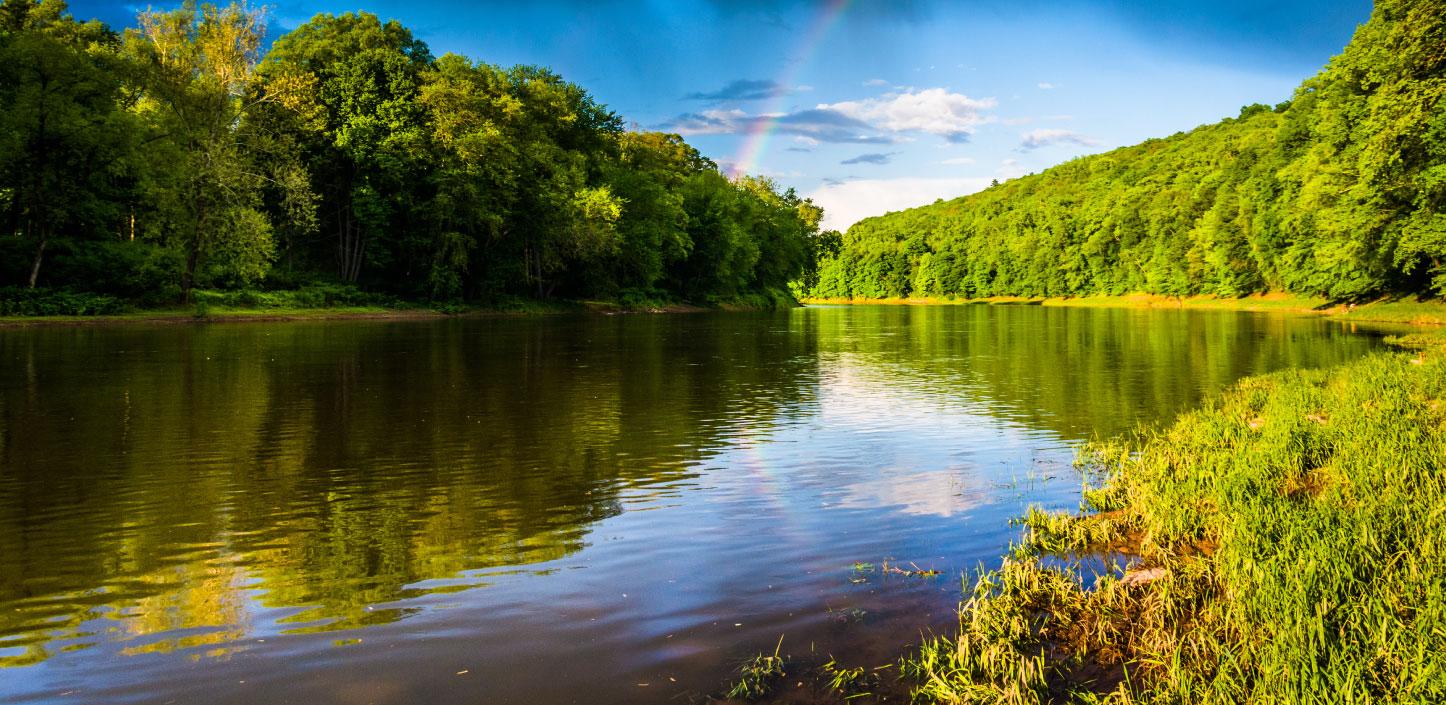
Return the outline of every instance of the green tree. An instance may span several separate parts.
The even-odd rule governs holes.
[[[25,283],[33,289],[39,280],[45,252],[58,239],[84,238],[115,224],[127,195],[130,139],[135,131],[122,106],[122,75],[117,54],[118,37],[97,22],[76,23],[60,0],[6,0],[0,7],[0,201],[4,204],[9,231],[29,243],[32,254]]]
[[[36,284],[48,248],[55,284],[114,292],[136,300],[190,299],[195,288],[287,287],[327,280],[435,300],[513,296],[685,298],[702,302],[785,300],[795,279],[814,276],[821,210],[764,178],[729,179],[678,135],[626,131],[620,118],[581,87],[537,66],[501,68],[452,54],[437,59],[404,27],[368,14],[320,15],[279,39],[262,58],[264,14],[245,5],[214,6],[188,1],[172,11],[144,11],[122,40],[98,23],[75,23],[58,0],[0,0],[0,206],[10,228],[0,240],[0,278]]]
[[[508,94],[506,75],[486,64],[474,64],[464,57],[450,54],[442,56],[425,76],[419,99],[428,116],[434,155],[430,178],[433,195],[428,210],[429,241],[420,255],[428,272],[426,290],[432,298],[447,299],[462,295],[465,276],[474,271],[486,277],[492,253],[513,207],[518,155],[510,136],[521,105]]]
[[[266,86],[293,82],[302,75],[313,88],[315,120],[295,123],[297,141],[306,146],[310,158],[307,166],[317,183],[322,184],[320,214],[325,227],[335,233],[335,268],[342,281],[359,282],[368,263],[385,267],[398,257],[401,238],[396,236],[420,225],[412,218],[415,187],[426,166],[419,158],[427,154],[428,141],[419,96],[423,73],[433,61],[428,47],[396,21],[383,22],[368,12],[339,15],[321,14],[276,41],[258,71]]]
[[[1235,296],[1274,289],[1351,300],[1389,293],[1446,293],[1446,120],[1442,110],[1446,92],[1446,13],[1434,0],[1381,0],[1345,51],[1277,107],[1253,104],[1217,124],[1070,162],[962,198],[862,221],[845,233],[841,252],[821,255],[816,295],[893,296],[911,286],[938,287],[937,293],[968,295],[1081,295],[1140,291],[1177,296],[1200,294]],[[958,275],[939,277],[939,254],[953,253]]]
[[[151,127],[150,199],[158,214],[155,236],[178,247],[185,254],[181,291],[185,301],[208,265],[213,265],[209,277],[245,283],[264,276],[274,254],[273,226],[261,209],[261,188],[266,176],[255,171],[253,143],[245,122],[264,103],[281,100],[276,93],[259,95],[253,91],[254,70],[262,39],[263,13],[237,4],[221,8],[189,2],[172,12],[141,12],[138,29],[128,33],[127,46],[141,70],[143,94],[135,109]]]

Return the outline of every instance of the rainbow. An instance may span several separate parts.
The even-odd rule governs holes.
[[[738,153],[733,161],[732,174],[736,177],[744,175],[756,168],[770,138],[777,129],[777,117],[785,113],[788,92],[814,58],[830,30],[836,25],[847,9],[852,0],[827,0],[800,44],[801,50],[796,59],[787,65],[776,81],[782,89],[766,103],[760,119],[753,121],[744,137]]]

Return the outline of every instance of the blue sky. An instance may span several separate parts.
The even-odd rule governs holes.
[[[1227,0],[1209,3],[1110,0],[937,2],[932,0],[725,0],[444,2],[424,0],[288,0],[271,6],[273,25],[283,31],[320,12],[368,11],[403,22],[438,55],[451,51],[500,65],[523,63],[550,66],[639,127],[680,132],[718,163],[772,176],[825,206],[828,225],[844,227],[858,218],[977,190],[991,181],[1034,172],[1070,158],[1169,134],[1232,115],[1244,104],[1280,102],[1342,47],[1371,10],[1369,0]],[[72,13],[125,25],[138,7],[120,2],[73,1]]]

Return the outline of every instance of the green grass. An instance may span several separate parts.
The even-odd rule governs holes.
[[[870,689],[878,682],[878,674],[869,672],[862,666],[848,667],[841,664],[830,655],[829,659],[819,667],[816,678],[827,691],[841,697],[845,702],[874,695]]]
[[[655,292],[627,292],[615,299],[581,301],[561,299],[542,300],[523,297],[504,297],[475,302],[440,302],[414,301],[362,291],[354,287],[337,285],[317,285],[287,290],[195,290],[192,305],[141,306],[109,296],[63,290],[0,289],[0,327],[59,324],[146,322],[179,322],[193,320],[276,320],[375,317],[425,317],[435,315],[547,315],[588,312],[603,313],[661,313],[718,310],[770,310],[797,305],[785,292],[769,292],[710,302],[704,306],[671,300]]]
[[[419,308],[397,309],[378,306],[344,306],[328,308],[290,308],[286,307],[263,309],[208,306],[203,309],[195,306],[132,310],[117,314],[85,315],[0,316],[0,327],[23,327],[35,325],[79,325],[121,323],[165,323],[199,321],[264,320],[318,320],[334,318],[373,317],[422,317],[441,314],[434,311]]]
[[[1096,308],[1159,308],[1293,313],[1330,316],[1344,321],[1398,323],[1413,325],[1446,325],[1446,301],[1436,299],[1424,300],[1412,298],[1387,299],[1356,305],[1333,302],[1325,298],[1287,294],[1252,295],[1238,298],[1207,296],[1175,297],[1147,294],[1049,298],[1039,297],[994,297],[983,299],[944,298],[926,297],[922,298],[865,300],[806,299],[805,303],[858,304],[995,305],[1028,304],[1057,307]]]
[[[744,661],[737,669],[737,679],[725,694],[727,698],[742,700],[756,700],[770,693],[778,681],[785,676],[786,658],[780,655],[783,636],[781,636],[772,654],[759,653]]]
[[[1398,299],[1399,300],[1380,301],[1348,309],[1337,314],[1337,317],[1346,320],[1400,323],[1415,325],[1446,326],[1446,302],[1439,300]]]
[[[1115,703],[1446,703],[1446,333],[1410,335],[1414,351],[1379,354],[1327,371],[1292,371],[1244,380],[1224,398],[1141,440],[1096,446],[1081,459],[1093,481],[1080,514],[1030,513],[1024,537],[1000,569],[982,574],[960,613],[958,634],[928,641],[901,664],[921,700],[950,703],[1110,702]],[[1130,552],[1138,562],[1123,575],[1106,575],[1089,587],[1079,569],[1039,561],[1044,554],[1089,554],[1107,550]],[[1391,310],[1414,315],[1409,305]]]

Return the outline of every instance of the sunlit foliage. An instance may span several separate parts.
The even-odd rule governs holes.
[[[61,0],[3,0],[0,9],[0,241],[0,287],[62,288],[114,295],[144,305],[190,300],[193,288],[290,289],[312,284],[341,284],[411,299],[450,301],[511,297],[774,302],[789,299],[789,285],[813,265],[819,209],[766,179],[730,178],[676,135],[628,131],[622,119],[582,89],[543,67],[499,67],[456,55],[435,56],[406,27],[366,13],[319,15],[267,46],[265,11],[242,4],[221,7],[187,2],[169,12],[146,10],[122,36],[98,23],[74,22]]]
[[[1346,50],[1281,105],[1246,105],[1237,116],[1184,133],[1080,159],[995,186],[979,194],[861,221],[847,232],[838,255],[824,255],[810,295],[831,298],[1024,295],[1057,296],[1143,292],[1170,295],[1208,294],[1234,296],[1263,291],[1285,291],[1353,300],[1394,292],[1446,294],[1446,80],[1446,7],[1433,0],[1382,0]]]

